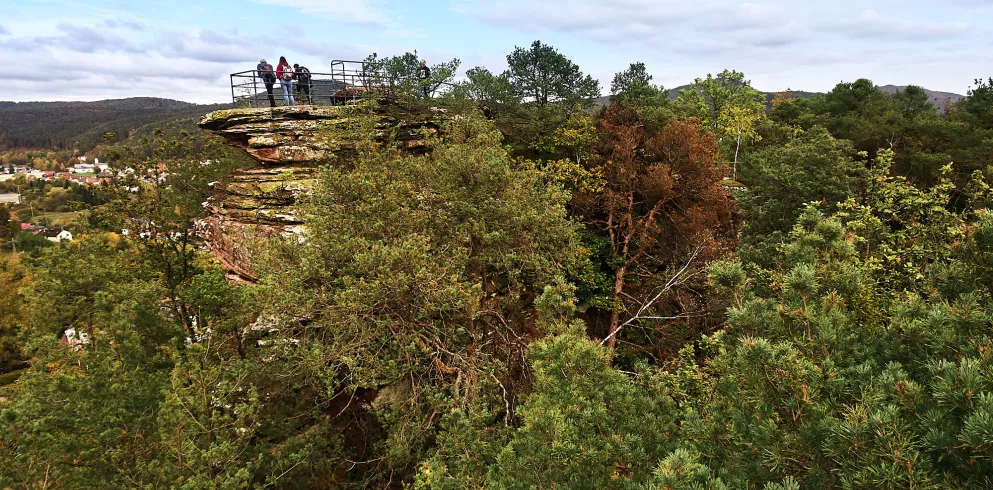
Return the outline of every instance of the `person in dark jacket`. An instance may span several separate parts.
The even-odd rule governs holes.
[[[276,75],[280,82],[283,95],[286,105],[291,106],[295,105],[294,96],[293,98],[292,82],[294,77],[294,73],[292,68],[287,61],[285,57],[280,57],[280,62],[276,70]]]
[[[312,79],[310,70],[304,66],[296,64],[293,65],[295,77],[297,81],[296,88],[297,97],[300,97],[302,91],[306,96],[307,103],[312,105],[311,89],[312,91]]]
[[[429,81],[430,81],[431,72],[430,68],[426,64],[426,60],[421,60],[419,68],[417,70],[417,77],[423,91],[423,93],[426,98],[430,97]]]
[[[270,66],[263,57],[257,66],[257,76],[262,79],[266,89],[271,108],[276,106],[273,94],[273,88],[277,78],[272,66]]]

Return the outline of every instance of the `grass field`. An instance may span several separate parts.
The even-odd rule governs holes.
[[[86,219],[89,211],[78,211],[76,212],[66,212],[60,213],[50,212],[36,213],[33,218],[28,219],[30,222],[36,224],[42,224],[47,223],[48,226],[53,227],[67,226],[78,220]]]

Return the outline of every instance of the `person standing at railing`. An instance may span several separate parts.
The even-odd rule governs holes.
[[[292,83],[294,76],[293,70],[290,66],[285,57],[281,56],[279,64],[276,71],[277,78],[279,78],[284,99],[286,105],[291,106],[296,105],[293,96]]]
[[[296,64],[293,65],[295,76],[297,80],[296,92],[298,97],[302,91],[306,96],[307,103],[312,104],[311,90],[312,88],[312,79],[310,70],[304,66]]]
[[[277,78],[273,70],[273,67],[263,58],[257,66],[257,74],[262,80],[265,85],[271,107],[275,107],[276,105],[273,93],[273,88]]]
[[[421,60],[419,68],[417,70],[417,77],[423,91],[425,98],[429,98],[430,96],[429,81],[431,74],[430,68],[426,64],[426,60]]]

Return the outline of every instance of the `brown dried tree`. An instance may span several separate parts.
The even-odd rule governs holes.
[[[599,122],[599,137],[593,164],[600,168],[605,182],[602,191],[577,196],[577,203],[585,211],[588,226],[607,236],[617,263],[612,299],[620,307],[611,312],[609,330],[603,341],[613,349],[622,328],[646,319],[665,320],[657,313],[668,294],[696,274],[702,264],[727,250],[733,233],[732,204],[726,191],[720,184],[729,169],[718,162],[718,151],[714,136],[701,128],[698,120],[675,120],[658,129],[650,129],[634,110],[616,103],[604,110]],[[693,314],[683,311],[678,316]]]

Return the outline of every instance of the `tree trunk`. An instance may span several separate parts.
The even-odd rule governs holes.
[[[738,130],[736,148],[733,165],[733,170],[732,179],[736,181],[736,173],[737,161],[740,148],[741,133],[741,129]]]
[[[613,334],[608,341],[607,345],[609,349],[613,350],[617,342],[620,333],[615,331],[620,327],[620,312],[616,307],[617,304],[622,304],[621,295],[624,289],[627,266],[625,265],[618,269],[615,275],[614,293],[613,298],[615,305],[611,315],[611,320],[608,335]]]

